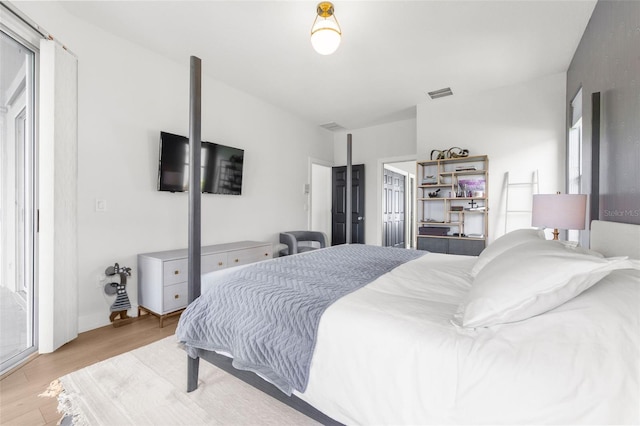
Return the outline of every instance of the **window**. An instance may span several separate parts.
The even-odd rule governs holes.
[[[572,120],[571,127],[569,131],[569,135],[567,151],[567,193],[572,194],[578,194],[582,193],[582,90],[581,88],[571,102],[571,112]],[[579,241],[580,237],[580,231],[576,230],[569,230],[567,238],[571,241]]]
[[[3,318],[0,322],[0,371],[4,372],[21,362],[36,349],[35,284],[34,280],[35,262],[35,176],[35,101],[37,48],[20,36],[16,25],[3,19],[0,23],[0,106],[0,161],[1,165],[0,188],[0,302]]]

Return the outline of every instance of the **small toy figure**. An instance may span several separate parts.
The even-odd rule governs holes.
[[[116,299],[110,308],[111,312],[110,319],[114,326],[124,325],[132,320],[127,314],[127,309],[132,308],[126,290],[126,277],[131,275],[131,268],[125,267],[120,267],[118,263],[114,263],[116,265],[107,267],[105,271],[105,275],[110,276],[119,275],[120,279],[120,283],[113,282],[105,284],[104,290],[106,294],[112,295],[116,294]]]

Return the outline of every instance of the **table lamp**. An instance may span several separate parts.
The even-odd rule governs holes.
[[[583,194],[558,194],[533,194],[532,217],[532,226],[542,228],[554,228],[554,240],[558,240],[559,233],[558,229],[577,230],[581,230],[585,229],[586,208],[587,195]]]

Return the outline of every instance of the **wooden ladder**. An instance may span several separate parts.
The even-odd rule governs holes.
[[[519,228],[531,226],[532,202],[533,194],[539,194],[539,185],[538,170],[536,169],[531,174],[531,179],[528,181],[512,181],[509,171],[505,172],[504,184],[505,202],[505,233]]]

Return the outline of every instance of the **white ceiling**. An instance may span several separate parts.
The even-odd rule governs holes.
[[[337,52],[330,56],[317,55],[310,45],[309,36],[317,1],[108,1],[60,2],[71,13],[113,33],[186,65],[191,54],[202,58],[203,73],[320,125],[334,121],[349,130],[415,116],[415,105],[425,102],[439,102],[429,98],[425,93],[445,87],[451,87],[456,97],[519,83],[555,73],[566,71],[597,0],[406,1],[356,1],[334,0],[335,14],[342,28],[343,40]]]

